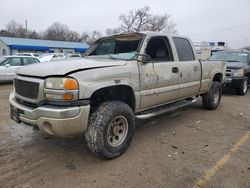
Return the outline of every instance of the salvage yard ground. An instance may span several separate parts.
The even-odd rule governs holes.
[[[95,157],[89,152],[82,137],[63,139],[46,136],[26,125],[19,125],[9,119],[8,104],[8,97],[12,88],[11,84],[0,85],[0,187],[77,187],[181,187],[201,187],[246,188],[250,187],[250,92],[245,96],[238,96],[230,91],[225,91],[222,99],[222,103],[216,111],[208,111],[202,108],[200,101],[194,105],[148,120],[137,122],[137,129],[133,140],[127,152],[119,158],[112,160],[102,160]]]

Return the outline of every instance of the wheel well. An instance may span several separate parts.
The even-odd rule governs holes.
[[[250,79],[250,73],[247,73],[246,75],[248,78],[249,81]]]
[[[216,73],[213,79],[213,81],[219,81],[217,82],[222,83],[222,79],[223,77],[221,73],[217,73],[217,75]]]
[[[112,86],[99,89],[92,94],[90,98],[91,111],[92,111],[102,103],[107,101],[111,101],[113,100],[123,102],[127,104],[134,110],[135,110],[135,96],[133,90],[130,86],[122,85],[118,85],[120,86]]]

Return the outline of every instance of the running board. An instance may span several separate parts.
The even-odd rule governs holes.
[[[198,100],[194,99],[192,100],[188,100],[188,101],[186,100],[180,101],[170,104],[165,105],[160,107],[148,110],[145,111],[140,113],[141,114],[136,115],[136,118],[141,119],[146,119],[163,114],[177,109],[182,108],[186,106],[190,105],[196,102]]]

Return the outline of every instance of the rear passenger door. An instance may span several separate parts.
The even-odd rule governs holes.
[[[179,61],[180,75],[181,77],[180,82],[180,92],[179,94],[181,98],[188,97],[196,94],[199,92],[201,83],[201,65],[199,61],[195,59],[195,57],[193,49],[190,42],[185,38],[177,37],[173,37],[173,41],[178,55]]]

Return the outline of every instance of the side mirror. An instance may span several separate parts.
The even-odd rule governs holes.
[[[10,64],[6,64],[5,66],[6,68],[10,67]]]
[[[151,61],[151,57],[147,54],[146,54],[142,56],[142,61],[141,59],[142,63],[144,63],[145,64],[150,62]]]

